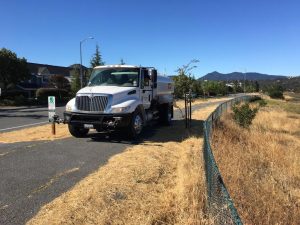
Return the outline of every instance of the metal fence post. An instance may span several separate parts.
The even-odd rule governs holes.
[[[185,105],[185,127],[187,128],[188,127],[187,120],[187,102],[186,93],[184,93]]]

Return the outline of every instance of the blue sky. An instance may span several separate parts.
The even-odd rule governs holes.
[[[87,66],[98,42],[103,59],[108,64],[119,64],[121,57],[129,64],[157,67],[161,73],[174,74],[177,67],[187,63],[193,58],[201,61],[193,72],[198,78],[209,72],[216,71],[226,73],[236,71],[258,72],[282,75],[300,75],[300,1],[282,0],[169,0],[90,0],[82,1],[72,0],[39,0],[12,0],[8,1],[0,0],[0,48],[4,47],[13,50],[21,57],[25,57],[30,62],[66,66],[79,62],[79,42],[86,37],[93,36],[96,40],[89,40],[83,43],[83,64]]]

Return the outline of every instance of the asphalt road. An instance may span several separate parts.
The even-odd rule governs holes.
[[[48,108],[46,107],[12,107],[8,108],[0,108],[0,132],[5,132],[24,128],[29,127],[40,125],[48,123]],[[56,114],[57,114],[62,118],[65,107],[56,107]]]
[[[69,138],[53,141],[45,141],[29,142],[9,144],[0,144],[0,225],[17,225],[24,224],[38,212],[41,206],[51,201],[69,189],[82,179],[106,163],[110,157],[121,152],[129,146],[139,144],[146,139],[157,140],[164,136],[156,132],[164,132],[164,127],[160,127],[155,123],[151,126],[146,128],[140,140],[132,142],[125,137],[117,133],[112,135],[108,140],[107,135],[91,133],[88,138]],[[177,122],[180,115],[176,111],[175,115]]]
[[[48,108],[46,107],[4,107],[0,108],[0,133],[9,131],[16,130],[48,123]],[[65,110],[65,106],[60,106],[62,107],[56,107],[56,114],[58,114],[60,118],[63,118],[63,111]],[[234,94],[229,96],[235,97],[245,95],[242,93],[238,94]]]
[[[62,193],[66,191],[83,178],[96,169],[101,165],[105,164],[112,155],[122,152],[131,143],[115,143],[108,141],[106,141],[104,137],[99,139],[93,139],[89,138],[83,139],[69,138],[51,142],[30,142],[14,144],[4,144],[0,145],[0,169],[1,173],[0,184],[0,225],[13,224],[23,224],[34,215],[37,213],[41,206],[57,197]]]
[[[172,133],[172,129],[184,129],[184,122],[180,113],[176,110],[174,116],[173,126],[169,127],[161,127],[157,124],[146,127],[141,138],[136,142],[131,142],[118,134],[112,135],[109,140],[104,134],[90,134],[88,138],[69,138],[53,141],[46,141],[30,142],[10,144],[0,144],[0,225],[10,225],[23,224],[35,215],[43,205],[51,201],[69,189],[82,179],[106,163],[110,157],[121,152],[126,148],[132,145],[141,144],[146,140],[162,142],[169,141],[182,141],[182,137],[170,136],[166,140],[165,133]],[[47,119],[45,107],[31,111],[24,110],[32,115],[41,115],[40,119]],[[221,103],[221,101],[217,103],[204,103],[193,107],[194,110]],[[12,112],[16,117],[7,115],[10,120],[22,115],[22,111],[14,112]],[[191,124],[198,127],[201,134],[201,121],[195,121]],[[29,121],[24,118],[25,122]]]

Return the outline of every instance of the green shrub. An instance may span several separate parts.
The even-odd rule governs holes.
[[[282,87],[278,85],[273,85],[275,86],[270,86],[272,87],[268,88],[268,94],[271,98],[278,99],[284,99],[283,93],[283,89]]]
[[[8,99],[1,99],[0,104],[0,106],[11,106],[15,104],[14,100]]]
[[[263,99],[262,99],[258,101],[259,106],[262,107],[263,107],[267,105],[267,102]]]
[[[254,96],[248,101],[251,102],[257,102],[261,108],[262,107],[263,107],[267,105],[267,103],[262,97],[258,96]]]
[[[248,102],[240,105],[234,105],[232,109],[234,114],[233,117],[237,124],[241,126],[241,127],[248,128],[251,124],[258,110],[258,108],[251,109]]]
[[[64,89],[48,88],[41,88],[37,90],[36,93],[37,100],[41,103],[46,103],[48,100],[48,96],[55,96],[57,102],[62,102],[66,100],[69,95],[68,91]]]
[[[20,96],[16,96],[14,99],[14,105],[18,106],[22,105],[26,105],[27,103],[27,98],[26,98],[22,95],[18,95]]]
[[[262,100],[263,99],[259,96],[254,96],[250,98],[249,102],[254,102]]]
[[[13,100],[18,97],[21,96],[25,97],[26,99],[28,95],[28,93],[20,90],[8,90],[4,92],[3,92],[1,97],[4,99]]]

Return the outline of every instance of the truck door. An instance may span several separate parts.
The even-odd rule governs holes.
[[[141,78],[141,98],[144,108],[146,109],[150,108],[151,103],[152,99],[152,92],[150,76],[149,77],[148,69],[142,69]]]

